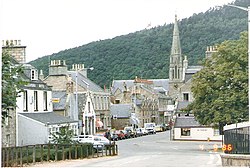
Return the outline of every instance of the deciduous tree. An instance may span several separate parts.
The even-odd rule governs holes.
[[[239,40],[232,40],[223,42],[219,45],[217,53],[213,54],[212,58],[206,60],[205,64],[203,69],[193,76],[192,90],[195,99],[193,103],[188,106],[188,109],[192,110],[196,118],[201,124],[208,125],[212,124],[216,126],[234,123],[247,119],[248,113],[248,73],[247,32],[242,32]]]
[[[28,82],[24,82],[21,76],[22,72],[23,74],[23,69],[21,65],[16,62],[10,55],[8,52],[8,50],[4,50],[2,53],[2,107],[1,105],[2,111],[2,122],[3,124],[6,118],[11,116],[10,112],[16,108],[16,103],[19,92],[21,92],[23,86]]]

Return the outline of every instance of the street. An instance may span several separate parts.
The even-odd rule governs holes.
[[[221,166],[221,162],[220,157],[218,152],[214,151],[214,146],[221,147],[221,142],[180,141],[170,141],[169,136],[169,131],[161,132],[154,135],[149,135],[141,137],[130,139],[125,140],[117,141],[119,151],[117,156],[78,160],[65,161],[61,161],[57,163],[46,163],[34,166],[59,167],[100,167],[216,167]]]

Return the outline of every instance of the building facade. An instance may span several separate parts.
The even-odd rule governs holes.
[[[12,62],[14,66],[18,65],[23,67],[23,73],[18,74],[18,77],[28,83],[21,87],[22,90],[19,94],[16,100],[16,107],[11,113],[11,118],[6,119],[5,123],[2,123],[2,147],[13,146],[32,145],[44,143],[48,143],[52,134],[54,129],[49,128],[59,128],[65,124],[69,124],[71,125],[70,129],[74,129],[74,133],[78,129],[78,125],[77,121],[70,119],[66,117],[56,115],[53,111],[52,93],[52,89],[48,85],[38,78],[38,70],[30,64],[26,64],[25,61],[26,56],[25,51],[26,46],[21,46],[18,40],[14,40],[10,41],[6,41],[6,43],[2,42],[7,45],[2,47],[4,52],[8,52],[13,58]]]
[[[99,131],[106,130],[111,126],[110,103],[110,93],[104,90],[99,86],[89,79],[87,77],[87,72],[88,68],[85,68],[83,64],[73,64],[71,70],[67,70],[67,66],[65,61],[57,60],[51,60],[49,70],[49,74],[43,81],[52,87],[53,92],[58,94],[54,94],[53,98],[59,101],[54,110],[56,110],[62,114],[60,115],[73,116],[77,116],[79,123],[79,134],[94,134]],[[58,95],[61,94],[61,96]]]

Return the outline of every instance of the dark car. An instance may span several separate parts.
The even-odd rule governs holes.
[[[110,136],[112,141],[116,141],[119,140],[118,134],[114,131],[115,132],[111,132],[110,135],[112,136]]]
[[[161,124],[160,126],[162,131],[166,131],[168,129],[166,124]]]
[[[130,134],[130,138],[134,138],[137,137],[136,132],[133,127],[125,127],[124,130],[128,132]]]

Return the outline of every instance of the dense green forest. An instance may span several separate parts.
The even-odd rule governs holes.
[[[88,77],[102,87],[105,85],[109,87],[113,79],[133,79],[137,76],[146,79],[168,78],[169,55],[172,43],[173,23],[171,23],[149,29],[147,29],[116,37],[112,39],[102,40],[94,42],[74,48],[64,50],[54,54],[40,58],[29,63],[38,69],[42,69],[45,75],[48,75],[48,63],[49,59],[54,60],[56,59],[65,60],[70,70],[72,64],[79,63],[85,64],[85,67],[94,67],[94,70],[88,73]],[[205,56],[206,47],[209,46],[218,44],[226,40],[239,39],[240,32],[247,30],[247,12],[239,9],[227,6],[211,8],[209,10],[203,13],[195,14],[188,18],[183,19],[179,21],[179,28],[181,41],[182,53],[188,57],[189,65],[196,65],[202,62]],[[244,7],[250,6],[250,0],[236,0],[233,4]]]

